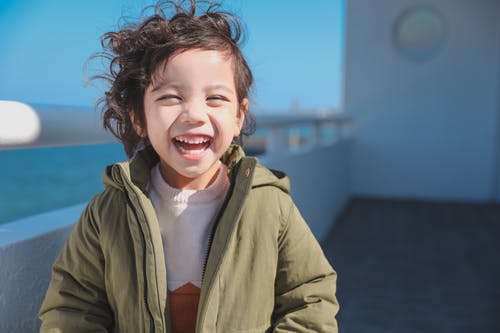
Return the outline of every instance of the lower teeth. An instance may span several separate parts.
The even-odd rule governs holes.
[[[180,150],[184,153],[188,153],[192,155],[198,155],[204,152],[204,150],[188,150],[182,149]]]

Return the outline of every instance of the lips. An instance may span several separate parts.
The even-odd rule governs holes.
[[[177,136],[173,138],[173,142],[176,147],[184,154],[195,155],[200,155],[211,145],[212,141],[212,137],[205,135],[180,135],[182,136]]]

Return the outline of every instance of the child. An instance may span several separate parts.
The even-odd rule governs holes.
[[[336,275],[290,197],[288,178],[282,173],[265,169],[255,158],[245,157],[242,149],[232,141],[248,129],[249,90],[252,84],[252,74],[238,46],[241,28],[234,16],[211,4],[199,15],[200,5],[193,0],[187,4],[170,2],[157,5],[156,14],[135,25],[103,36],[104,55],[112,59],[107,77],[112,84],[102,101],[104,123],[123,143],[130,160],[109,166],[102,177],[106,189],[90,201],[53,266],[52,279],[40,311],[43,332],[222,332],[338,332],[335,317],[338,307],[335,294]],[[169,19],[161,8],[171,4],[175,12]]]

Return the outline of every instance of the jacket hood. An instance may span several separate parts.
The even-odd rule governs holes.
[[[257,163],[253,179],[252,186],[254,188],[262,186],[272,186],[276,187],[280,189],[286,193],[290,193],[290,181],[288,177],[284,172],[267,168]]]
[[[107,166],[102,177],[102,181],[105,186],[123,190],[125,187],[125,183],[130,181],[140,188],[143,192],[147,192],[150,176],[150,171],[159,161],[159,157],[151,146],[149,146],[136,153],[130,160]],[[268,169],[260,164],[255,157],[246,157],[244,151],[239,145],[233,144],[229,148],[221,158],[221,160],[228,168],[229,179],[233,179],[233,173],[238,170],[242,160],[254,160],[254,166],[253,170],[243,172],[252,172],[252,180],[251,187],[255,188],[263,186],[273,186],[278,188],[286,193],[290,193],[290,182],[286,174],[280,171]]]
[[[255,160],[255,169],[254,167],[251,187],[254,188],[262,186],[274,186],[289,194],[290,189],[290,182],[285,173],[280,171],[269,169],[259,163],[256,157],[246,157],[242,148],[238,145],[235,144],[230,146],[221,159],[221,161],[227,165],[229,170],[230,175],[236,165],[243,159],[250,159]]]

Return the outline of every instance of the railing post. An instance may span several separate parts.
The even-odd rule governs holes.
[[[311,140],[313,141],[312,144],[312,146],[317,146],[323,144],[324,140],[322,134],[322,121],[318,120],[319,121],[315,121],[313,125],[313,135]]]
[[[344,126],[346,126],[344,122],[345,121],[337,121],[332,124],[334,124],[335,136],[335,141],[341,141],[344,137],[345,133],[344,132]]]
[[[266,141],[266,154],[275,155],[282,155],[287,153],[289,148],[288,145],[288,137],[285,128],[281,127],[270,127],[269,130]]]

